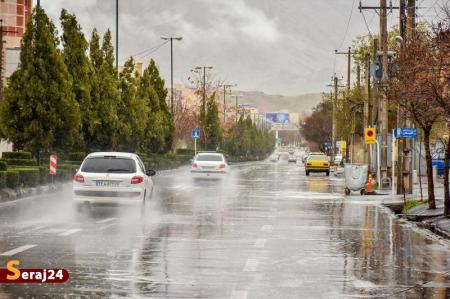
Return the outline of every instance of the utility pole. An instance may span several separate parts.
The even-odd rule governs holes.
[[[364,128],[368,128],[370,121],[369,117],[370,99],[370,92],[371,88],[370,84],[370,54],[366,53],[365,56],[365,63],[364,67],[365,67],[364,71],[365,75],[364,97],[365,97],[364,101],[363,116],[363,124]],[[371,154],[368,149],[367,144],[364,148],[364,163],[367,163],[370,168],[371,163],[370,158]]]
[[[386,0],[380,0],[380,49],[382,53],[382,78],[381,82],[383,90],[381,93],[381,116],[380,120],[381,140],[381,177],[379,180],[383,178],[387,177],[387,148],[388,126],[388,104],[387,95],[388,73],[388,57],[387,53],[388,49],[387,24],[387,13]]]
[[[227,122],[226,121],[226,89],[229,88],[237,86],[237,84],[226,84],[224,83],[223,85],[219,85],[223,87],[223,123]]]
[[[338,98],[338,79],[336,75],[335,75],[333,79],[334,81],[334,97],[332,107],[332,119],[333,117],[332,124],[332,144],[331,159],[331,163],[334,163],[335,156],[336,140],[337,126],[336,121],[337,123],[336,114],[336,106]]]
[[[195,70],[203,70],[203,85],[202,83],[203,91],[202,110],[201,110],[203,113],[203,119],[199,120],[202,122],[205,127],[206,123],[206,69],[211,69],[214,67],[210,66],[197,66],[196,65]],[[204,145],[206,149],[206,138],[204,138]],[[202,132],[203,136],[205,136],[205,132]]]
[[[409,194],[413,192],[412,167],[413,156],[412,143],[412,139],[406,139],[404,144],[403,153],[403,180],[405,192]],[[407,5],[406,39],[404,39],[403,46],[406,46],[405,40],[410,41],[414,38],[416,27],[416,0],[408,0]],[[406,127],[411,127],[413,126],[412,122],[408,119],[406,119],[405,122]]]
[[[161,37],[161,39],[166,40],[170,40],[170,46],[171,72],[171,87],[170,106],[172,117],[174,114],[174,109],[173,84],[173,40],[181,41],[182,39],[182,37]]]
[[[119,4],[119,0],[116,0],[116,66],[117,76],[119,79],[119,68],[118,64],[119,48],[119,35],[118,31],[119,25]]]
[[[347,91],[349,91],[351,87],[351,55],[353,54],[351,51],[351,47],[348,47],[348,51],[346,52],[338,52],[338,50],[335,50],[335,54],[338,55],[347,55]]]

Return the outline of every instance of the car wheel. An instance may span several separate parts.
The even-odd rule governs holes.
[[[329,176],[330,175],[330,171],[327,171],[326,174],[326,176]]]
[[[345,195],[350,195],[351,191],[347,188],[345,188]]]
[[[308,171],[306,171],[306,176],[309,176],[310,172]]]

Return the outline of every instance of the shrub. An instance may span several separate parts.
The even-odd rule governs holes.
[[[19,185],[19,172],[14,170],[8,170],[6,173],[7,178],[6,179],[6,184],[8,188],[14,189],[18,187]]]
[[[2,161],[6,162],[8,165],[13,166],[37,166],[37,164],[36,160],[32,159],[12,159],[7,158],[9,159],[3,159]]]
[[[71,161],[82,162],[86,156],[87,155],[83,152],[69,152],[68,155],[68,160]]]
[[[415,207],[421,205],[426,204],[429,202],[426,200],[407,200],[403,207],[403,213],[406,213],[411,209]]]
[[[194,150],[190,149],[177,149],[176,152],[177,155],[185,155],[194,156]]]
[[[7,175],[6,171],[0,171],[0,189],[5,188],[7,184]]]
[[[39,181],[39,176],[40,172],[39,168],[19,168],[15,169],[19,174],[19,184],[20,186],[29,187],[36,187]]]
[[[32,159],[32,157],[31,152],[21,151],[17,151],[15,152],[3,152],[2,154],[2,158],[5,159]]]
[[[8,163],[5,161],[0,161],[0,171],[6,171],[8,166]]]
[[[40,166],[39,169],[39,184],[46,184],[50,182],[51,180],[50,173],[49,175],[49,170],[48,166]]]

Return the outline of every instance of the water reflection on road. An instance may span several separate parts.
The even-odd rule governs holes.
[[[392,217],[389,212],[379,206],[374,198],[362,198],[356,195],[344,199],[342,179],[316,174],[306,177],[300,164],[283,162],[234,165],[230,176],[223,180],[192,180],[187,168],[159,174],[155,181],[157,188],[153,203],[143,218],[138,211],[131,209],[99,209],[83,217],[71,214],[63,218],[54,216],[54,205],[60,210],[71,208],[67,200],[59,202],[57,197],[48,197],[39,210],[41,215],[26,213],[28,223],[47,217],[47,229],[20,233],[20,243],[38,245],[20,256],[28,265],[41,266],[43,261],[55,263],[71,271],[71,280],[65,285],[53,286],[31,285],[26,287],[15,285],[1,285],[0,290],[5,296],[44,295],[59,295],[65,293],[73,295],[174,298],[342,298],[357,296],[400,298],[446,298],[450,284],[448,243],[431,237]],[[0,213],[4,227],[1,240],[19,244],[17,236],[26,219],[10,215],[24,215],[25,206],[20,204]],[[50,231],[62,226],[66,229],[80,228],[80,232],[64,239]]]

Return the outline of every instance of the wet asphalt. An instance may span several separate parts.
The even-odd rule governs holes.
[[[156,187],[153,198],[143,213],[140,207],[98,207],[80,214],[72,209],[69,189],[59,193],[0,205],[0,268],[4,268],[8,260],[20,259],[22,268],[64,268],[70,272],[70,280],[63,284],[0,284],[0,298],[231,298],[235,299],[292,298],[450,298],[450,258],[448,241],[438,239],[413,226],[394,217],[373,198],[355,195],[344,198],[344,179],[317,174],[306,177],[302,165],[281,161],[277,163],[263,162],[234,165],[228,178],[220,180],[192,180],[187,167],[160,173],[154,179]],[[9,256],[4,254],[17,248],[29,248]]]

